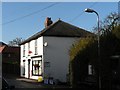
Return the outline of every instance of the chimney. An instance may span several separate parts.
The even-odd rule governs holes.
[[[44,24],[45,24],[45,28],[46,27],[52,24],[53,22],[50,17],[47,17]]]

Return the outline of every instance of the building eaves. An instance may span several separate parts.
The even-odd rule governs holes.
[[[35,34],[24,41],[19,45],[21,45],[31,41],[32,40],[34,40],[40,37],[41,36],[48,36],[63,37],[85,37],[89,35],[93,35],[94,34],[83,29],[79,28],[75,26],[65,22],[61,20],[57,20],[56,22],[45,28],[41,31]]]

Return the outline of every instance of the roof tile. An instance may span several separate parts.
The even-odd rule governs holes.
[[[27,39],[20,44],[23,44],[30,41],[35,39],[41,36],[49,36],[64,37],[84,37],[90,35],[92,35],[92,33],[85,30],[81,28],[79,28],[75,26],[65,22],[61,20],[59,20],[49,26],[45,28],[41,31],[35,34]]]

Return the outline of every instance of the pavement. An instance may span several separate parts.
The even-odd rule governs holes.
[[[35,84],[39,83],[37,80],[29,79],[21,77],[15,79],[17,80],[30,83],[35,83]]]
[[[69,88],[69,86],[66,86],[66,85],[50,85],[50,84],[45,84],[43,82],[38,82],[37,80],[34,80],[34,79],[28,79],[28,78],[21,77],[17,75],[13,75],[13,74],[5,74],[1,76],[4,76],[4,78],[6,78],[8,81],[10,81],[10,83],[12,83],[12,81],[11,80],[17,81],[16,82],[23,82],[23,83],[28,83],[28,84],[26,84],[26,85],[32,85],[37,87],[38,86],[39,88]],[[16,84],[18,85],[17,83]],[[18,86],[21,87],[21,86]],[[24,85],[25,85],[25,84]],[[32,86],[31,87],[32,87]]]
[[[3,74],[5,75],[1,75],[5,77],[3,78],[10,79],[16,79],[14,80],[25,82],[35,84],[43,84],[34,79],[32,79],[21,77],[17,75],[11,74]]]
[[[37,80],[25,78],[18,78],[15,80],[19,80],[23,82],[31,83],[37,85],[41,85],[41,88],[69,88],[69,86],[63,85],[55,85],[45,84],[42,82],[38,82]]]

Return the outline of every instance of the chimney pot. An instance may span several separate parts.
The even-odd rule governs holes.
[[[45,27],[46,27],[52,24],[53,22],[50,17],[47,17],[45,21]]]

